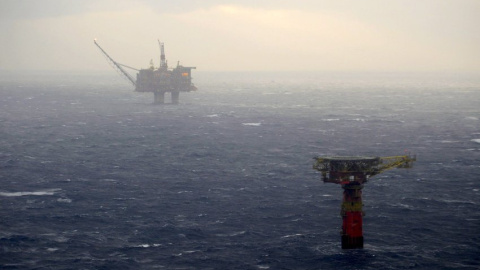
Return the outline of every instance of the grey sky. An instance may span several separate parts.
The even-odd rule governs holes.
[[[134,1],[118,0],[0,0],[0,70],[106,70],[110,68],[93,43],[94,38],[118,62],[140,68],[148,67],[151,58],[157,66],[159,57],[157,38],[165,42],[167,57],[171,66],[179,59],[183,65],[191,65],[207,71],[262,70],[275,71],[292,70],[335,71],[433,71],[480,72],[480,0],[378,0],[360,1],[356,0],[308,1],[281,0],[252,1],[248,0],[226,1],[208,0],[204,1],[186,0],[167,1],[143,0]]]

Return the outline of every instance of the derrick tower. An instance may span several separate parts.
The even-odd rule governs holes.
[[[112,59],[99,45],[95,39],[94,44],[99,48],[111,66],[135,86],[135,91],[140,92],[152,92],[154,95],[154,104],[163,104],[165,100],[165,93],[171,93],[172,104],[178,104],[180,92],[188,92],[197,90],[197,89],[192,82],[191,71],[192,69],[196,69],[196,67],[186,67],[181,65],[177,61],[177,66],[169,70],[165,56],[164,46],[163,42],[158,41],[161,53],[160,58],[160,67],[156,68],[153,65],[153,61],[151,61],[150,67],[146,69],[136,69],[119,63]],[[124,68],[132,69],[138,72],[135,79]]]
[[[320,171],[322,175],[322,180],[326,183],[331,183],[340,184],[343,189],[343,201],[341,207],[341,215],[343,220],[342,227],[341,240],[343,249],[348,249],[363,248],[363,222],[362,218],[364,214],[362,207],[362,188],[369,178],[390,169],[397,168],[411,168],[416,158],[415,156],[391,156],[389,157],[315,157],[314,161],[313,169]]]

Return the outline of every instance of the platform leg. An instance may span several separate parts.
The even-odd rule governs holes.
[[[342,186],[344,190],[343,194],[343,198],[341,214],[343,219],[342,230],[342,249],[354,249],[363,248],[363,222],[362,218],[363,214],[362,207],[362,192],[363,184],[354,183],[352,184],[346,184]]]
[[[164,98],[165,92],[154,92],[154,103],[157,104],[164,104]]]
[[[179,102],[179,96],[180,92],[171,92],[172,104],[178,104]]]

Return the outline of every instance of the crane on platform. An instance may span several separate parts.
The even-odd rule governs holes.
[[[346,249],[363,248],[363,222],[362,218],[364,214],[362,207],[362,188],[369,178],[391,169],[398,168],[411,168],[416,160],[416,156],[406,155],[402,156],[374,157],[351,157],[347,156],[321,157],[314,157],[313,169],[321,172],[322,176],[322,180],[326,183],[331,183],[340,184],[344,190],[341,210],[341,214],[343,219],[342,230],[342,248]]]

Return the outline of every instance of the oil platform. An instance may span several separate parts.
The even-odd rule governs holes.
[[[416,158],[415,156],[392,156],[390,157],[315,157],[313,168],[321,172],[322,176],[322,180],[326,183],[331,183],[340,184],[344,190],[343,195],[343,201],[341,207],[341,215],[343,219],[341,238],[342,245],[342,249],[354,249],[363,248],[363,223],[362,218],[365,214],[362,210],[362,188],[369,178],[390,169],[397,168],[411,168]]]
[[[100,50],[106,58],[110,65],[135,86],[135,91],[140,92],[153,92],[155,104],[165,104],[165,93],[171,93],[171,104],[178,104],[179,100],[180,92],[188,92],[198,90],[192,83],[191,70],[197,67],[187,67],[181,66],[177,61],[177,65],[174,69],[169,69],[165,56],[164,43],[159,41],[158,41],[160,49],[160,65],[158,69],[153,66],[153,61],[150,62],[150,67],[147,69],[136,69],[119,63],[112,59],[100,46],[95,39],[94,43]],[[135,80],[124,68],[132,69],[138,72]]]

